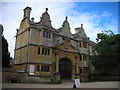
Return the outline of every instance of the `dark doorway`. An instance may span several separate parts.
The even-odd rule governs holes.
[[[63,80],[71,80],[71,75],[72,69],[72,65],[69,59],[65,58],[64,58],[60,60],[59,63],[59,67],[60,79]]]

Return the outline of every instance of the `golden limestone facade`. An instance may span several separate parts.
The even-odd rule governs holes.
[[[85,33],[83,28],[83,24],[81,24],[81,27],[75,29],[76,33],[74,34],[73,35],[70,31],[70,26],[66,16],[65,20],[62,26],[58,29],[56,29],[52,27],[50,17],[48,13],[48,9],[46,7],[46,11],[43,13],[41,18],[39,22],[34,22],[34,18],[30,18],[31,7],[26,7],[24,10],[24,14],[23,19],[21,22],[19,29],[17,29],[16,39],[15,52],[14,58],[15,60],[13,67],[13,68],[25,70],[30,75],[32,75],[40,77],[44,77],[47,79],[48,79],[54,76],[59,76],[57,77],[61,80],[71,80],[75,78],[80,78],[81,81],[89,81],[89,77],[90,71],[89,67],[90,63],[89,60],[89,56],[92,55],[92,51],[95,43],[89,40]]]

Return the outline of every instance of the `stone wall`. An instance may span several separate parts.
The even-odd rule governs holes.
[[[109,76],[111,75],[104,76],[100,75],[92,75],[91,77],[91,81],[116,81],[120,81],[119,79],[120,77],[120,75],[116,75],[112,76],[113,75]]]
[[[29,73],[23,72],[2,72],[2,83],[12,82],[15,81],[13,82],[27,83],[35,83],[46,82],[50,82],[50,77],[45,77],[31,76],[27,74]]]

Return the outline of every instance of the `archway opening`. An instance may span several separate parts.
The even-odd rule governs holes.
[[[63,80],[71,80],[72,74],[72,65],[70,60],[66,58],[62,58],[59,62],[59,67],[60,79]]]

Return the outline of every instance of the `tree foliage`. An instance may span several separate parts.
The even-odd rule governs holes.
[[[109,75],[107,74],[111,75],[110,74],[114,75],[112,74],[118,75],[119,73],[120,55],[119,56],[120,48],[120,34],[118,34],[114,35],[112,31],[111,33],[110,29],[109,31],[104,31],[101,33],[97,34],[97,42],[98,42],[95,47],[95,51],[97,52],[97,55],[95,55],[91,56],[91,60],[92,64],[95,68],[96,71],[100,73],[98,74]]]
[[[3,35],[2,38],[2,67],[4,68],[9,67],[10,59],[10,54],[8,50],[8,45],[7,41],[4,37]]]

